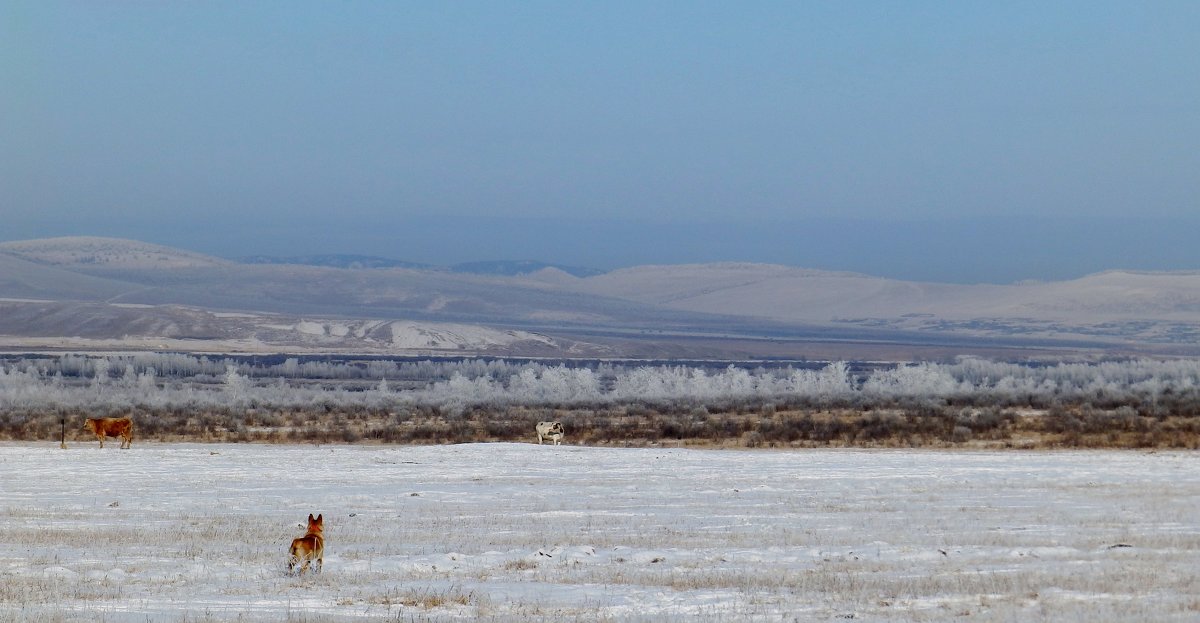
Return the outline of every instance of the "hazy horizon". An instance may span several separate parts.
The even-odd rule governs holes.
[[[859,272],[903,279],[968,283],[1070,278],[1107,269],[1200,270],[1200,253],[1188,235],[1200,227],[1200,82],[1189,79],[1200,56],[1200,4],[1186,2],[934,3],[553,3],[100,3],[51,1],[0,3],[0,7],[0,240],[92,234],[130,238],[223,256],[355,253],[440,265],[498,259],[531,259],[603,269],[650,263],[750,261]]]

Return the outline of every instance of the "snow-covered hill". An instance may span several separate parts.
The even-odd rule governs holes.
[[[292,352],[349,352],[370,354],[429,355],[488,354],[510,356],[560,356],[568,351],[593,358],[612,354],[602,346],[528,331],[494,328],[481,325],[407,320],[370,320],[259,313],[229,313],[176,305],[117,304],[94,302],[0,299],[0,344],[6,349],[157,350],[241,353]]]
[[[642,266],[616,271],[580,282],[576,287],[581,291],[687,310],[714,313],[762,317],[783,320],[828,321],[850,314],[856,315],[869,314],[898,305],[908,308],[920,301],[952,291],[959,286],[941,286],[891,280],[853,273],[832,272],[763,264],[721,263],[717,264]]]
[[[493,351],[518,344],[549,354],[562,344],[623,345],[623,351],[638,356],[662,356],[664,344],[687,340],[690,356],[719,356],[713,342],[695,342],[698,337],[747,340],[758,344],[737,350],[746,356],[807,356],[802,345],[816,341],[836,343],[950,344],[963,353],[984,342],[1005,347],[1039,348],[1066,340],[1081,347],[1105,350],[1152,349],[1200,354],[1200,272],[1150,273],[1114,270],[1064,282],[962,285],[900,281],[853,273],[742,263],[635,267],[583,278],[550,267],[519,276],[469,274],[407,268],[356,269],[292,265],[248,265],[139,242],[95,237],[0,243],[0,298],[149,306],[138,312],[86,311],[101,318],[145,314],[137,327],[178,326],[154,317],[172,306],[201,310],[283,315],[301,323],[304,318],[347,319],[342,324],[374,322],[401,337],[371,338],[400,351],[431,342],[456,352]],[[83,335],[79,326],[129,331],[128,322],[100,323],[62,310],[40,318],[18,313],[1,322],[5,335]],[[348,335],[297,333],[279,338],[288,345],[306,341],[332,347]],[[209,334],[229,321],[207,323]],[[459,329],[430,329],[431,322]],[[792,347],[763,346],[792,340]],[[232,334],[247,336],[244,326]]]
[[[849,317],[897,317],[913,314],[928,314],[957,319],[987,316],[1096,320],[1103,318],[1200,318],[1200,272],[1151,273],[1114,270],[1064,282],[1005,285],[960,285],[899,281],[852,273],[821,271],[773,265],[723,264],[644,266],[621,270],[577,282],[578,290],[698,312],[761,316],[784,320],[825,321]]]
[[[103,300],[118,296],[138,287],[129,283],[82,274],[63,267],[44,264],[6,253],[0,248],[0,298],[24,298],[58,300]]]
[[[171,269],[222,266],[230,264],[227,260],[183,250],[131,240],[96,237],[64,237],[58,238],[0,243],[0,253],[5,253],[35,262],[62,267],[116,269]]]

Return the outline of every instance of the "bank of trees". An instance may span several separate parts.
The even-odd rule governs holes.
[[[14,357],[0,362],[0,439],[56,439],[65,420],[76,430],[84,417],[133,414],[141,439],[223,441],[438,443],[527,439],[538,420],[563,419],[572,443],[609,444],[681,443],[711,445],[768,446],[857,445],[901,447],[974,443],[990,446],[1159,447],[1200,448],[1200,363],[1189,360],[1133,360],[1096,363],[1021,364],[966,358],[949,363],[874,365],[834,362],[813,365],[701,364],[690,365],[607,362],[549,362],[470,359],[451,361],[302,361],[297,358],[210,358],[172,353],[104,356]]]
[[[1134,360],[1093,363],[1024,364],[966,358],[950,363],[903,364],[863,368],[836,361],[818,367],[729,365],[723,367],[599,362],[566,364],[500,360],[331,362],[288,359],[275,363],[174,354],[141,354],[137,355],[12,358],[0,364],[0,409],[71,408],[75,409],[305,407],[314,405],[383,408],[426,405],[455,413],[478,407],[607,405],[637,403],[727,406],[736,403],[862,408],[917,403],[1043,408],[1069,403],[1189,413],[1200,394],[1200,363],[1192,360]]]

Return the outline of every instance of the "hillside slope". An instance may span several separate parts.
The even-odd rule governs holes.
[[[0,298],[22,298],[56,300],[105,300],[141,289],[137,284],[83,274],[55,266],[42,264],[0,251]]]
[[[231,265],[230,261],[189,251],[131,240],[96,237],[63,237],[57,238],[0,243],[0,252],[33,262],[66,268],[119,269],[173,269],[224,266]]]
[[[1064,282],[1005,285],[958,285],[898,281],[852,273],[820,271],[760,264],[714,264],[706,265],[642,266],[613,272],[571,284],[582,291],[695,312],[746,315],[784,321],[827,322],[850,318],[896,318],[925,315],[956,321],[981,318],[996,318],[1093,323],[1121,320],[1147,320],[1200,321],[1200,272],[1151,273],[1114,270]]]
[[[521,276],[471,274],[407,268],[341,268],[278,264],[243,264],[139,242],[95,237],[0,243],[0,298],[78,303],[74,311],[61,305],[39,317],[25,308],[0,324],[0,332],[10,335],[113,336],[208,336],[212,339],[252,339],[335,348],[411,348],[433,334],[433,343],[456,352],[482,351],[519,343],[540,353],[630,352],[653,357],[687,341],[685,351],[701,357],[718,349],[712,340],[745,340],[758,345],[738,351],[739,355],[801,356],[803,342],[942,344],[951,352],[969,352],[973,345],[1031,348],[1061,345],[1124,352],[1148,347],[1200,352],[1200,272],[1150,273],[1114,270],[1064,282],[1003,285],[961,285],[899,281],[859,274],[744,263],[635,267],[583,278],[547,268]],[[368,330],[358,342],[336,331],[319,336],[301,330],[307,326],[361,326],[372,321],[409,335],[401,339]],[[286,317],[268,325],[293,327],[281,333],[263,329],[263,323],[238,323],[229,312]],[[528,331],[518,339],[489,332]],[[421,329],[436,322],[457,328]],[[763,347],[781,340],[794,347]]]

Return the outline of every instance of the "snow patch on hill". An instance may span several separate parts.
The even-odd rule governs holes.
[[[291,324],[263,323],[262,327],[275,331],[293,333],[297,339],[329,343],[345,343],[357,341],[378,346],[384,345],[395,351],[424,351],[429,350],[476,351],[508,346],[521,342],[534,342],[549,346],[556,346],[555,340],[544,335],[523,331],[496,329],[479,325],[401,321],[340,321],[305,319]]]
[[[560,269],[553,267],[547,267],[524,276],[528,279],[543,283],[556,285],[573,284],[580,281],[580,277],[578,277]]]
[[[495,329],[477,325],[430,323],[420,323],[397,321],[389,324],[392,346],[401,349],[463,350],[509,346],[518,342],[535,342],[550,346],[556,346],[555,341],[547,336],[523,331]]]

